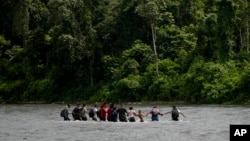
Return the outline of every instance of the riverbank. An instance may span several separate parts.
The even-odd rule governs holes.
[[[249,101],[240,103],[229,102],[219,103],[194,103],[182,101],[147,101],[129,102],[123,102],[127,105],[250,105],[250,99]],[[95,104],[99,105],[102,103],[100,102],[96,102],[84,101],[66,102],[60,101],[49,103],[42,101],[36,101],[20,102],[2,101],[0,101],[0,104],[61,104],[67,104],[69,103],[75,105],[73,104],[81,103],[79,104],[85,103],[89,105],[91,105]],[[119,103],[114,103],[117,105],[119,105]],[[108,104],[112,102],[107,102]]]

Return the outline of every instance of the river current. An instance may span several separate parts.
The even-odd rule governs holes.
[[[135,123],[125,123],[119,122],[115,123],[111,122],[92,121],[89,117],[87,121],[63,121],[62,117],[60,117],[60,112],[66,105],[52,104],[28,104],[26,105],[0,105],[0,141],[135,141],[133,140],[140,141],[229,141],[229,135],[230,125],[239,124],[250,124],[250,106],[232,106],[210,105],[176,105],[186,116],[186,119],[180,115],[180,121],[171,121],[171,116],[170,114],[159,117],[161,121],[157,122],[152,122],[149,116],[145,118],[145,122],[141,123],[137,117]],[[145,113],[151,110],[153,105],[133,105],[133,106],[136,111],[141,110]],[[170,105],[161,105],[157,107],[164,113],[172,109]],[[127,110],[131,105],[126,105]],[[74,107],[72,106],[70,112]],[[70,117],[72,119],[71,114]]]

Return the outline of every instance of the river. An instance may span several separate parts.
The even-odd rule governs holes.
[[[181,120],[177,122],[171,121],[171,114],[160,116],[160,122],[154,122],[150,121],[150,116],[145,118],[145,122],[141,123],[138,121],[134,123],[124,123],[120,122],[116,123],[108,122],[96,122],[89,119],[86,121],[64,121],[60,116],[60,111],[66,106],[57,104],[29,104],[25,105],[0,105],[0,140],[3,141],[129,141],[133,140],[142,141],[219,141],[229,141],[229,130],[230,124],[250,124],[250,110],[249,106],[237,106],[205,105],[176,105],[186,116],[186,118],[180,116]],[[151,110],[153,105],[133,105],[136,111],[141,110],[145,113]],[[171,106],[165,105],[160,105],[159,108],[162,113],[171,110]],[[71,107],[72,110],[75,107]]]

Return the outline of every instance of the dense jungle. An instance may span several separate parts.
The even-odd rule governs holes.
[[[104,100],[112,102],[165,101],[179,101],[200,104],[224,104],[228,103],[241,104],[250,103],[250,35],[249,31],[250,25],[250,1],[246,0],[0,0],[0,102],[16,103],[37,102],[51,103],[60,101],[65,102],[85,101],[94,102]]]

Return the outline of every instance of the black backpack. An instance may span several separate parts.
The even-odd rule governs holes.
[[[113,122],[114,121],[117,119],[117,110],[113,110],[111,114],[111,118]]]
[[[89,117],[93,118],[95,114],[95,113],[93,109],[90,109],[89,113]]]
[[[60,113],[61,118],[62,117],[65,117],[66,113],[65,115],[66,110],[64,108]]]
[[[179,115],[179,113],[177,109],[173,109],[175,110],[172,110],[172,118],[174,119],[178,119]]]

